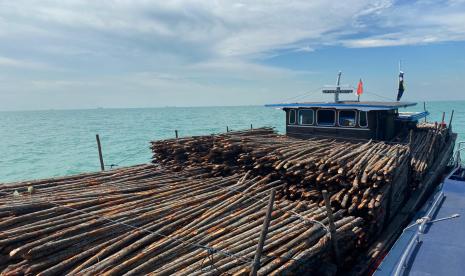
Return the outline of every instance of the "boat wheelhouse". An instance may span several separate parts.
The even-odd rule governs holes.
[[[264,106],[283,109],[286,114],[286,135],[298,138],[308,138],[318,136],[326,136],[338,138],[355,139],[391,140],[398,135],[405,132],[414,127],[419,120],[430,114],[426,111],[422,112],[399,112],[399,109],[413,106],[417,103],[409,102],[386,102],[364,101],[339,101],[339,93],[353,93],[351,89],[343,88],[339,85],[341,73],[338,76],[338,81],[335,89],[325,89],[322,93],[335,93],[335,102],[310,102],[269,104]]]

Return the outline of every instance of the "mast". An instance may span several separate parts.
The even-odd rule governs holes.
[[[335,103],[341,102],[339,100],[339,94],[342,93],[347,93],[345,94],[353,93],[353,89],[352,89],[349,87],[343,87],[341,90],[341,84],[340,84],[342,72],[340,70],[338,73],[336,85],[334,88],[335,89],[331,89],[334,86],[330,86],[331,88],[327,88],[322,90],[323,94],[324,93],[334,94],[334,99]]]
[[[336,90],[334,94],[335,96],[335,103],[338,103],[339,101],[340,85],[340,81],[342,73],[340,70],[338,73],[336,88]]]

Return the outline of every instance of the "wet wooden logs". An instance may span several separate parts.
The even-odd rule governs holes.
[[[254,133],[245,131],[238,134],[231,133],[204,137],[194,137],[186,138],[180,143],[174,140],[158,141],[152,142],[155,163],[177,168],[203,167],[210,176],[224,176],[239,172],[249,172],[253,175],[269,177],[280,180],[286,185],[278,193],[278,197],[293,200],[305,200],[323,207],[324,201],[321,195],[321,190],[328,190],[331,205],[338,209],[345,209],[348,214],[364,217],[366,223],[365,227],[374,237],[383,225],[415,188],[416,183],[420,182],[440,151],[448,134],[448,130],[432,124],[420,124],[411,137],[404,136],[399,143],[378,142],[374,141],[360,142],[322,138],[316,138],[301,140],[279,135],[267,129]]]
[[[91,275],[139,275],[143,274],[168,275],[216,274],[220,271],[231,274],[249,270],[257,244],[269,194],[272,189],[280,188],[285,184],[280,180],[273,180],[269,177],[254,176],[249,173],[198,179],[192,178],[194,170],[174,173],[152,165],[144,165],[98,173],[55,179],[2,185],[0,189],[0,212],[7,214],[0,222],[0,266],[2,275],[61,275],[68,274]],[[306,260],[326,259],[329,255],[326,244],[328,236],[324,228],[315,221],[328,225],[325,210],[316,204],[292,202],[283,199],[276,202],[273,210],[258,274],[279,271],[291,272],[296,264]],[[364,222],[360,217],[348,216],[342,210],[335,213],[335,224],[339,232],[358,240],[355,230]],[[34,193],[30,193],[28,187],[34,187]]]

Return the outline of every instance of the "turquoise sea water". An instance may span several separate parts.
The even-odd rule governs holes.
[[[243,106],[241,107],[212,107],[119,109],[65,110],[0,112],[0,182],[8,182],[73,174],[83,172],[100,170],[95,134],[99,133],[102,144],[104,158],[106,165],[115,164],[123,166],[149,162],[151,157],[148,141],[174,137],[174,129],[178,130],[180,136],[201,135],[226,131],[226,126],[234,130],[249,128],[252,123],[254,127],[265,126],[272,126],[282,133],[284,129],[284,111],[258,106]],[[454,109],[453,130],[459,134],[459,139],[465,139],[465,101],[450,101],[446,102],[427,102],[427,108],[432,115],[428,117],[429,121],[441,121],[442,111],[446,112],[446,121],[449,121],[451,110]],[[414,111],[423,110],[423,103],[408,109]]]

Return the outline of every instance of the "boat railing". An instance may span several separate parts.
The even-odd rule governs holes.
[[[407,226],[403,231],[404,232],[414,227],[417,227],[412,236],[407,246],[401,256],[395,268],[393,275],[397,276],[404,275],[407,265],[408,260],[410,259],[415,248],[420,244],[421,240],[421,236],[425,234],[426,227],[431,223],[456,218],[460,216],[460,214],[453,214],[449,216],[442,218],[432,220],[435,214],[442,202],[445,197],[444,193],[441,189],[435,196],[431,204],[427,210],[425,216],[419,218],[416,222],[411,225]],[[456,150],[455,157],[454,167],[450,173],[446,177],[446,179],[451,178],[461,167],[461,163],[460,152],[465,150],[465,141],[458,142],[458,149]]]
[[[430,223],[432,218],[440,205],[440,204],[444,198],[444,194],[441,190],[441,192],[437,194],[433,202],[429,208],[425,216],[419,219],[413,224],[407,227],[403,230],[404,232],[409,229],[418,226],[417,230],[415,231],[403,253],[400,258],[399,262],[397,264],[393,275],[398,276],[403,275],[406,268],[407,268],[406,264],[411,255],[411,254],[421,241],[421,235],[424,234],[425,229],[428,223]]]

